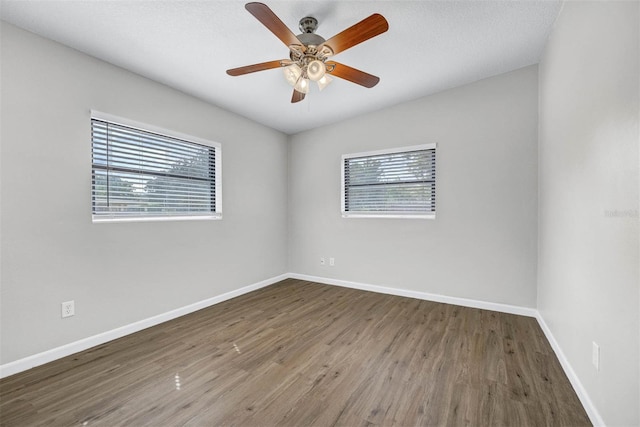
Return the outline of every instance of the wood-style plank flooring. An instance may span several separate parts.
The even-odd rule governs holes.
[[[289,279],[271,286],[28,371],[0,380],[0,425],[7,426],[51,425],[56,426],[167,426],[190,425],[284,426],[443,425],[501,426],[590,425],[587,416],[535,319],[524,317]]]

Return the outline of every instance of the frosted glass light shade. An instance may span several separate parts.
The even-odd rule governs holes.
[[[301,77],[300,77],[296,83],[294,87],[295,90],[302,93],[307,94],[309,91],[309,80],[305,78]]]
[[[324,76],[317,81],[318,86],[320,91],[321,91],[332,82],[333,79],[328,75],[326,73]]]
[[[308,64],[307,69],[307,75],[310,80],[314,81],[318,81],[325,75],[326,69],[324,63],[318,60],[313,60]]]
[[[300,67],[296,64],[293,64],[283,68],[283,70],[285,77],[287,81],[291,86],[295,86],[300,77],[302,73],[302,71]]]

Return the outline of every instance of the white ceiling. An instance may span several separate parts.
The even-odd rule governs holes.
[[[288,57],[288,48],[245,10],[243,1],[53,0],[1,0],[1,16],[3,20],[179,90],[288,134],[296,133],[403,102],[538,62],[548,35],[561,7],[561,0],[373,1],[264,1],[294,33],[298,34],[298,19],[311,14],[320,21],[317,33],[327,39],[373,13],[381,13],[389,23],[389,31],[337,55],[336,61],[381,77],[380,83],[371,90],[337,78],[321,93],[314,86],[303,102],[291,105],[291,89],[285,81],[281,70],[276,69],[235,77],[227,76],[225,69]]]

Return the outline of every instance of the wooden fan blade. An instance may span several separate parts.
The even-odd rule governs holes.
[[[379,77],[367,73],[343,64],[332,61],[326,61],[327,68],[332,66],[336,67],[330,72],[330,75],[344,79],[371,89],[380,81]]]
[[[236,68],[227,70],[227,74],[231,76],[237,76],[255,72],[260,71],[281,67],[283,62],[289,60],[273,60],[275,61],[270,61]]]
[[[291,101],[291,103],[296,103],[301,101],[305,98],[305,94],[294,89]]]
[[[385,18],[379,14],[374,14],[354,25],[348,28],[326,41],[322,46],[328,46],[332,49],[333,54],[337,54],[365,41],[387,31],[389,27]],[[321,45],[318,50],[320,51],[322,47]]]
[[[269,7],[262,3],[256,2],[246,3],[245,8],[287,46],[294,45],[302,45],[302,44],[295,35],[275,14]]]

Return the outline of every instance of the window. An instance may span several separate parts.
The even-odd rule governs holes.
[[[435,188],[436,144],[429,144],[398,149],[342,155],[342,217],[394,217],[417,218],[435,218]]]
[[[92,150],[92,212],[94,221],[171,219],[188,219],[221,218],[220,165],[220,145],[215,143],[135,123],[101,113],[93,112],[91,122]]]

